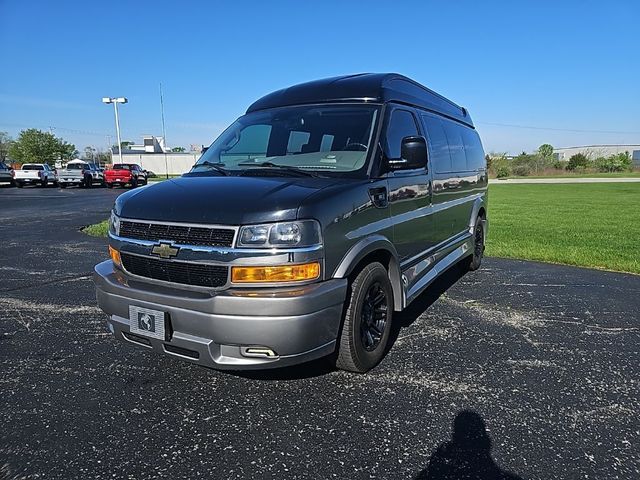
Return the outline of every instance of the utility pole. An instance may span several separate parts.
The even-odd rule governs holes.
[[[166,135],[164,115],[164,109],[163,98],[162,85],[160,81],[159,87],[160,93],[161,115],[162,124],[163,140],[164,146],[163,148],[165,164],[165,169],[166,179],[168,179],[168,168],[167,155],[166,151],[168,147]]]

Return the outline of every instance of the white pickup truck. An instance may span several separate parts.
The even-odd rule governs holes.
[[[57,183],[56,173],[48,164],[38,164],[30,163],[28,164],[23,164],[20,169],[14,171],[14,182],[17,187],[21,189],[24,185],[35,184],[45,187],[50,183],[56,185]]]

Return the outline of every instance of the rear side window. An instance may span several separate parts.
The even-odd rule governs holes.
[[[418,132],[414,117],[409,111],[403,110],[393,110],[387,127],[385,145],[385,154],[388,159],[399,159],[401,156],[401,142],[404,137],[418,135]]]
[[[422,119],[426,129],[430,150],[430,156],[429,160],[431,165],[432,170],[436,173],[446,173],[452,171],[451,158],[449,152],[449,146],[441,119],[427,115],[422,115]]]
[[[465,171],[467,169],[463,138],[462,137],[462,133],[463,127],[447,120],[448,121],[443,121],[445,131],[449,145],[449,152],[451,157],[452,171],[455,172]]]
[[[466,158],[467,170],[477,170],[485,168],[484,152],[478,133],[474,130],[468,128],[464,128],[462,133]]]

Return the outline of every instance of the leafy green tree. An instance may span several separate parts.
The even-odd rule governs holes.
[[[582,153],[578,153],[571,156],[569,160],[566,169],[572,171],[585,168],[589,166],[589,160],[586,155]]]
[[[173,147],[171,150],[171,152],[177,153],[181,153],[186,151],[187,150],[183,147]]]
[[[551,163],[553,159],[553,151],[554,149],[552,145],[548,144],[542,144],[538,149],[538,153],[547,163]]]
[[[110,153],[111,152],[98,151],[95,156],[95,162],[100,164],[101,165],[111,164],[112,162],[112,157]]]
[[[52,165],[58,160],[70,160],[78,153],[74,145],[67,142],[60,138],[56,137],[51,133],[32,128],[20,132],[17,140],[12,143],[9,149],[9,157],[21,163],[47,163]]]
[[[7,132],[0,131],[0,162],[4,162],[7,158],[10,146],[13,142],[12,138],[8,134]]]

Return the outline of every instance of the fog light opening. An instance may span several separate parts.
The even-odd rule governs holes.
[[[242,355],[246,357],[259,358],[269,358],[273,359],[278,357],[277,353],[271,349],[267,347],[261,346],[253,346],[251,347],[241,347],[240,351]]]

